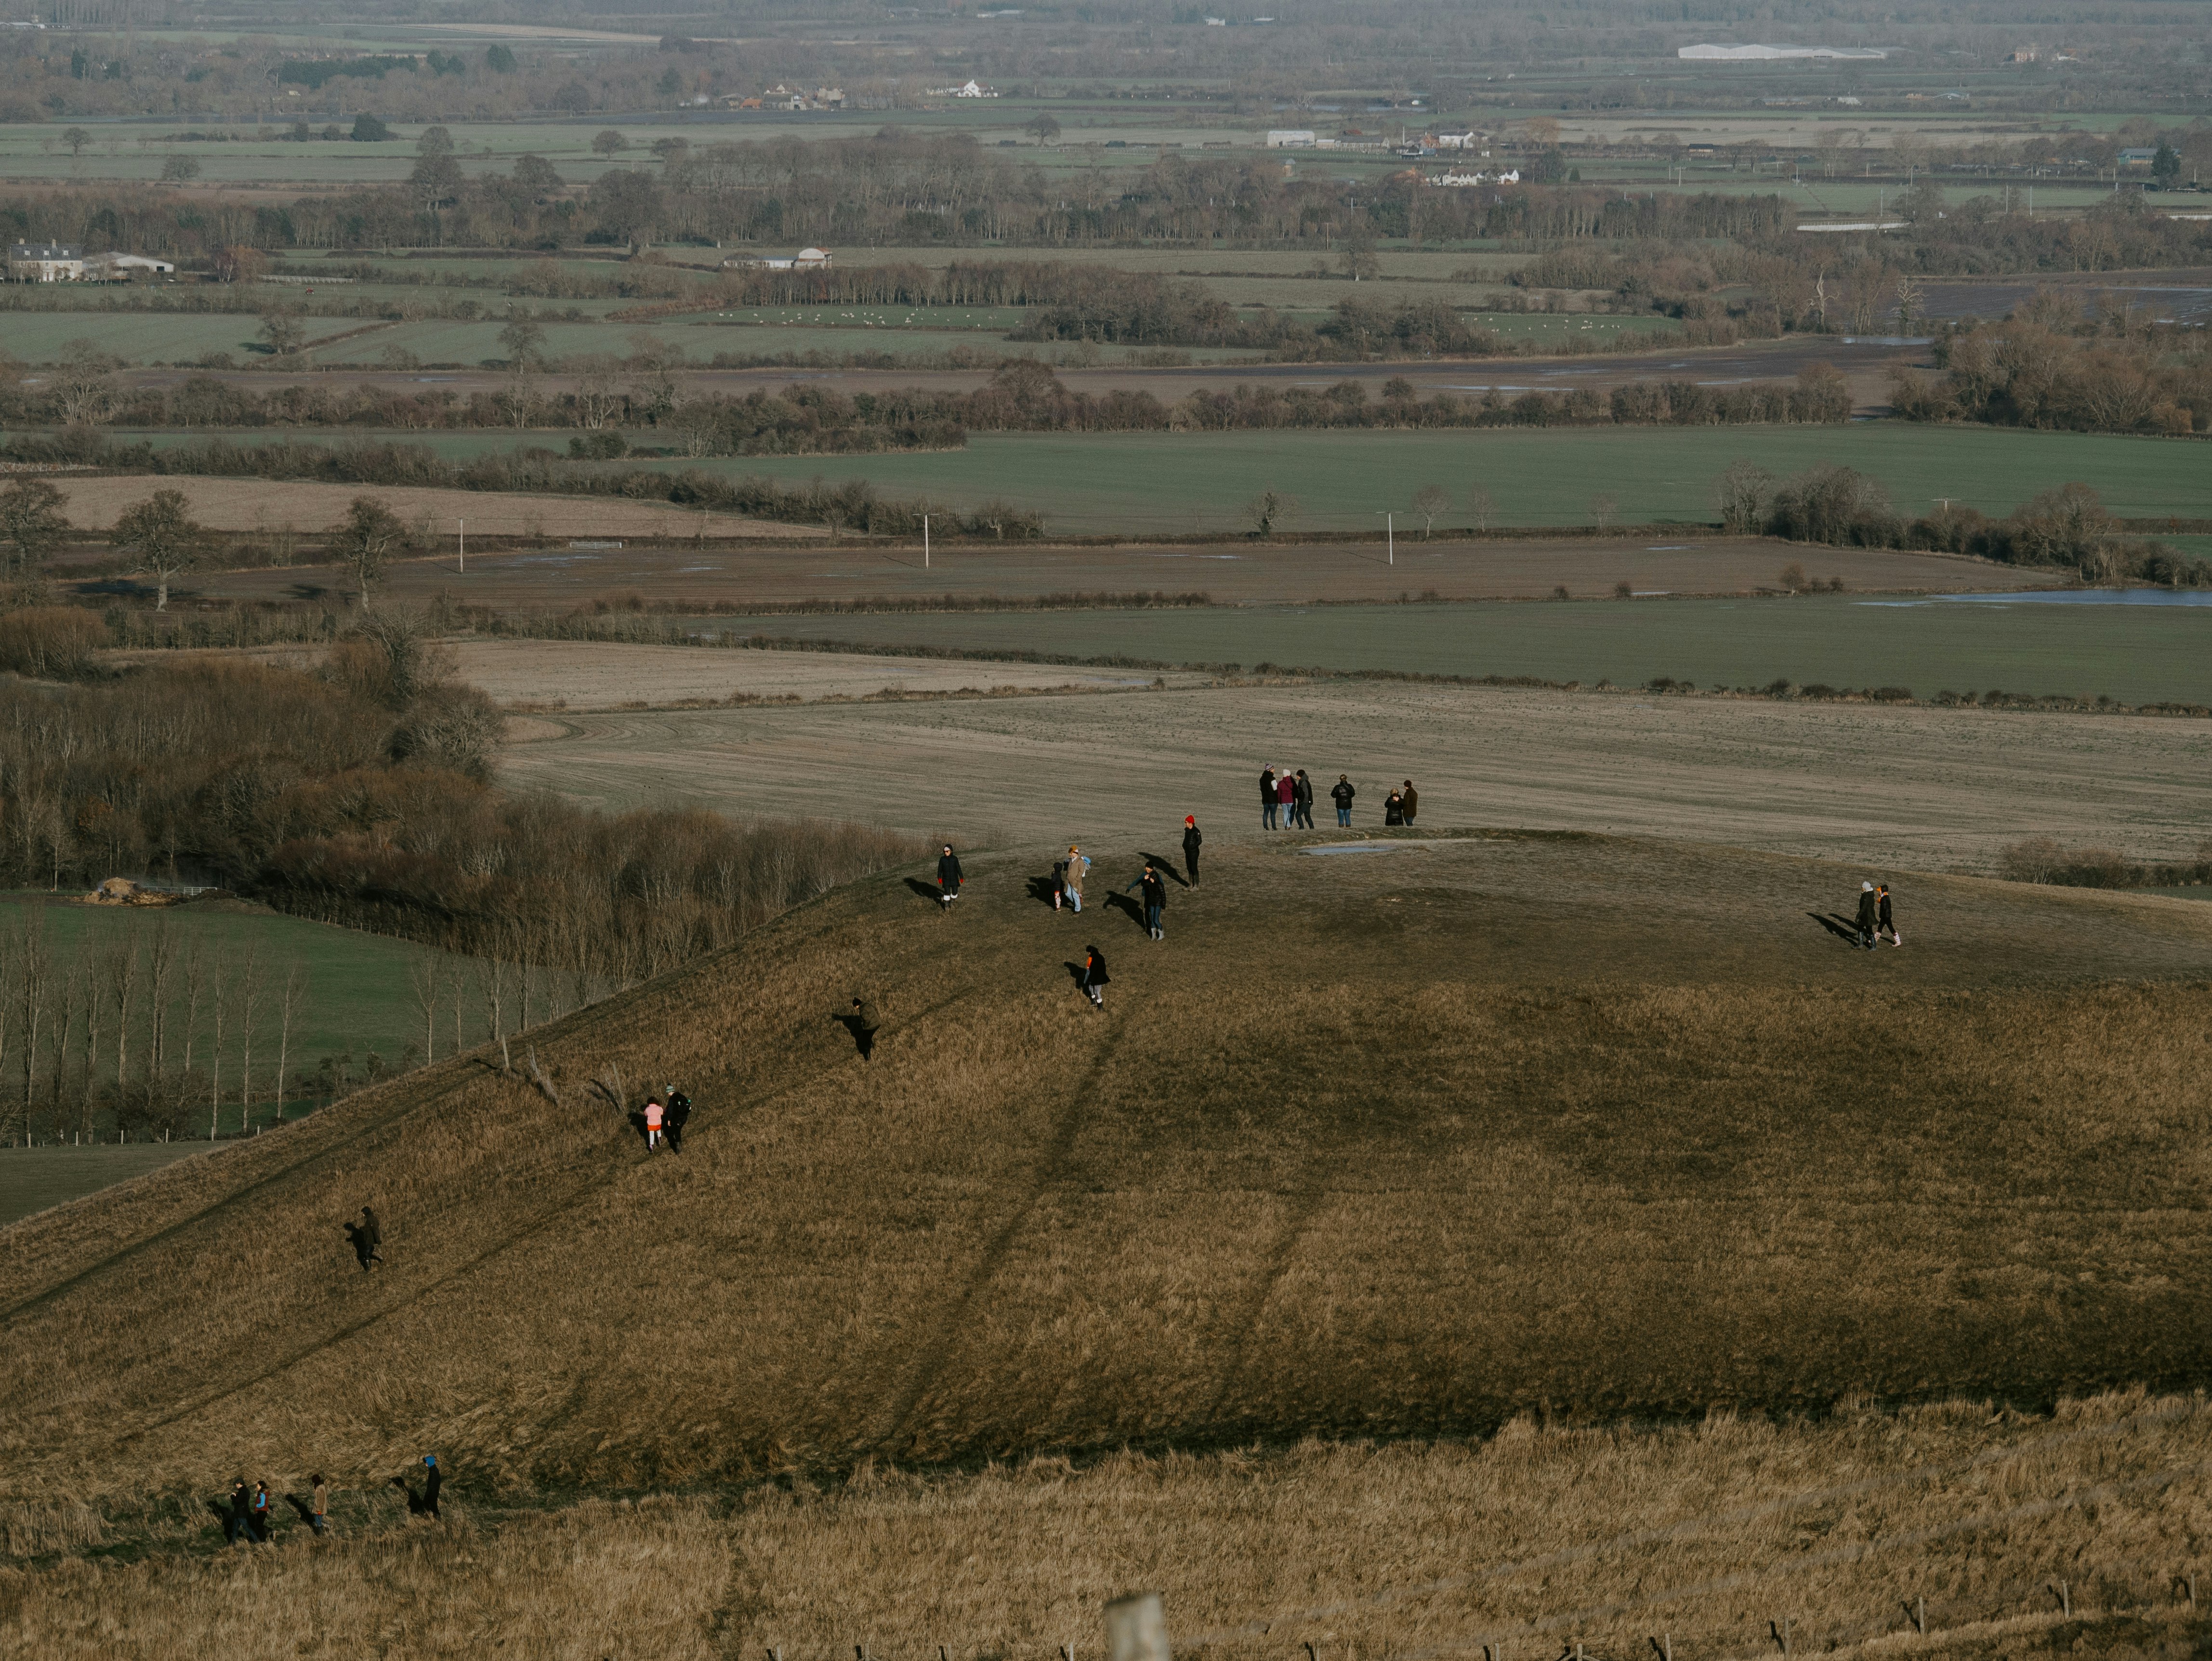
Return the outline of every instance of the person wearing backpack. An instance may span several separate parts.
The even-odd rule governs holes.
[[[1081,854],[1079,846],[1070,845],[1064,877],[1065,891],[1073,910],[1079,915],[1082,909],[1083,882],[1085,875],[1092,862],[1088,857]]]
[[[1351,808],[1357,794],[1356,789],[1350,782],[1347,775],[1340,774],[1339,782],[1333,787],[1329,794],[1335,806],[1339,828],[1348,828],[1351,824]]]
[[[684,1130],[690,1115],[691,1106],[687,1097],[672,1085],[666,1089],[663,1114],[663,1129],[671,1152],[680,1153]]]

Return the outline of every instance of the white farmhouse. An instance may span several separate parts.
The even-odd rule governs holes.
[[[46,283],[82,280],[85,265],[82,250],[69,245],[20,242],[10,245],[8,259],[8,274],[10,281]]]

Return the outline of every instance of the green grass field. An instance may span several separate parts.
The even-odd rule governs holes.
[[[2112,697],[2124,703],[2182,702],[2212,704],[2212,608],[2122,607],[2039,603],[1863,601],[1842,595],[1784,599],[1543,602],[984,613],[700,618],[697,627],[779,637],[1162,661],[1478,676],[1495,674],[1636,686],[1663,676],[1705,686],[1759,687],[1778,679],[1841,687],[1903,686],[1924,697],[1943,690]],[[1420,582],[1419,561],[1407,562],[1409,585]],[[1819,552],[1807,552],[1807,570],[1820,571]]]
[[[188,363],[206,354],[222,350],[248,362],[258,344],[259,317],[248,313],[163,313],[101,311],[98,312],[0,312],[0,338],[15,356],[32,362],[52,362],[70,341],[89,338],[114,356],[131,364]],[[364,326],[364,319],[313,317],[303,319],[311,344]],[[488,330],[495,337],[500,326],[494,323]]]
[[[161,1168],[175,1159],[206,1151],[210,1145],[203,1140],[180,1142],[72,1147],[46,1146],[0,1148],[0,1228],[42,1210]]]
[[[963,451],[890,456],[728,459],[707,464],[733,474],[870,478],[885,494],[969,504],[995,496],[1039,509],[1054,533],[1231,532],[1246,527],[1241,505],[1264,490],[1290,492],[1302,506],[1287,529],[1382,530],[1384,510],[1396,510],[1401,536],[1416,528],[1407,514],[1413,494],[1431,482],[1450,490],[1455,505],[1442,524],[1466,524],[1465,491],[1479,484],[1495,498],[1499,524],[1589,524],[1593,496],[1611,494],[1620,522],[1710,521],[1711,480],[1737,458],[1748,458],[1782,477],[1829,461],[1855,466],[1881,481],[1900,513],[1928,513],[1942,497],[2002,514],[2039,490],[2073,479],[2095,484],[2113,512],[2132,516],[2212,514],[2212,451],[2196,442],[1881,423],[1838,427],[1510,429],[1449,431],[1281,431],[1077,435],[975,434]]]

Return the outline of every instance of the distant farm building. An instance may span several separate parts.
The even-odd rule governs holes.
[[[1269,130],[1266,134],[1265,148],[1272,149],[1315,148],[1318,142],[1316,131],[1310,129],[1290,130]]]
[[[1884,49],[1751,44],[1698,44],[1678,48],[1678,58],[1684,59],[1722,61],[1763,61],[1810,58],[1869,60],[1886,58],[1887,52]]]
[[[828,250],[810,246],[799,251],[796,255],[785,257],[761,257],[734,255],[721,261],[723,269],[791,270],[818,270],[830,268],[834,258]]]
[[[110,282],[127,279],[137,275],[173,275],[176,268],[173,263],[145,256],[116,251],[88,254],[76,246],[49,243],[15,243],[9,246],[7,262],[9,280],[29,283],[80,282]]]
[[[961,85],[927,88],[928,95],[972,99],[983,98],[994,98],[1000,95],[997,90],[975,80],[971,80]]]

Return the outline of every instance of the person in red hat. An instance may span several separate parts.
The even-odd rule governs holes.
[[[1182,839],[1182,852],[1190,885],[1194,888],[1199,885],[1199,859],[1203,839],[1194,815],[1186,815]]]

